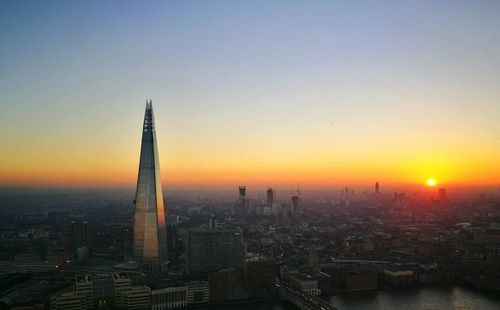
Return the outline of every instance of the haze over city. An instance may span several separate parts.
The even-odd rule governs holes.
[[[241,183],[254,186],[283,186],[326,187],[334,185],[371,186],[378,180],[386,186],[424,186],[429,178],[447,186],[496,186],[500,184],[500,110],[498,106],[500,73],[500,36],[499,3],[495,1],[407,1],[387,2],[369,1],[357,3],[325,1],[209,1],[205,2],[151,1],[132,3],[110,2],[1,1],[0,6],[0,100],[2,107],[0,118],[0,185],[4,187],[133,187],[136,181],[142,113],[146,99],[153,99],[158,126],[160,162],[164,186],[169,188],[202,187],[233,187]]]

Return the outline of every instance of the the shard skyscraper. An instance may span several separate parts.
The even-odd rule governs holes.
[[[135,201],[134,231],[133,240],[133,250],[135,258],[139,260],[143,265],[145,269],[156,270],[163,267],[167,260],[167,248],[166,215],[161,182],[160,173],[159,161],[152,103],[151,99],[146,105],[143,127],[138,177]]]

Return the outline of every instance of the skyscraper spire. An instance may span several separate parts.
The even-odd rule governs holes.
[[[146,106],[143,127],[139,168],[136,195],[134,201],[135,205],[134,228],[133,247],[134,257],[144,263],[147,268],[157,269],[162,263],[166,262],[167,258],[166,216],[161,181],[157,144],[155,130],[154,117],[151,100],[146,102]]]

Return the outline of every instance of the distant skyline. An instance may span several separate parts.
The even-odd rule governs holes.
[[[146,1],[125,3],[117,1],[0,1],[0,186],[36,186],[133,187],[136,183],[144,106],[150,98],[154,105],[163,187],[256,186],[323,186],[338,185],[373,186],[379,180],[381,188],[403,184],[424,184],[429,179],[435,179],[438,185],[500,185],[500,2],[496,1],[235,1]]]

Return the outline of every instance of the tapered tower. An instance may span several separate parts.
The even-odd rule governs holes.
[[[146,105],[143,127],[137,186],[135,200],[134,232],[133,239],[133,251],[135,258],[142,262],[146,269],[151,269],[155,270],[163,266],[167,260],[167,249],[166,214],[161,183],[159,161],[152,103],[151,99]]]

